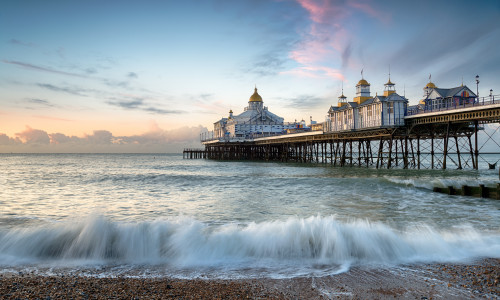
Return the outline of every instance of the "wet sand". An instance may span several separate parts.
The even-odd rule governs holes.
[[[196,279],[190,280],[170,278],[135,278],[125,277],[109,278],[89,277],[70,275],[44,276],[31,273],[5,273],[0,276],[0,299],[160,299],[171,298],[194,299],[367,299],[464,299],[478,298],[500,299],[500,259],[485,259],[465,264],[426,264],[377,269],[373,268],[354,268],[347,272],[333,276],[317,277],[306,277],[287,279],[259,279],[213,280]]]

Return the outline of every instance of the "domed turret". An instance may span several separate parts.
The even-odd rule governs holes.
[[[431,90],[437,88],[437,87],[431,80],[431,75],[429,75],[429,81],[425,87],[423,88],[424,92],[424,98],[425,98],[433,91]]]
[[[431,82],[429,82],[426,86],[426,88],[437,88],[435,84]]]
[[[370,85],[365,79],[361,79],[356,86],[362,86],[360,85],[370,86]]]
[[[261,96],[258,94],[257,89],[255,86],[254,92],[249,99],[249,102],[261,102],[263,101]]]
[[[363,77],[363,69],[361,72],[362,78],[358,83],[356,86],[356,98],[355,96],[354,101],[358,104],[360,104],[367,100],[371,98],[370,93],[370,85]]]

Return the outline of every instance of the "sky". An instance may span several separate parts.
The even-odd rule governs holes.
[[[238,115],[246,106],[255,86],[269,110],[291,122],[302,119],[323,122],[330,106],[336,104],[342,88],[348,99],[355,97],[355,86],[362,76],[371,84],[371,94],[382,93],[389,73],[398,93],[407,97],[411,105],[419,102],[430,75],[437,87],[450,88],[464,84],[476,91],[475,75],[480,75],[479,95],[500,94],[500,0],[465,1],[313,0],[114,1],[19,0],[0,2],[0,152],[179,152],[188,147],[200,147],[199,133],[213,130],[213,123],[226,116],[231,108]]]

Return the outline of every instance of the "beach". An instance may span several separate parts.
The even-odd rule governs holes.
[[[0,276],[0,298],[5,299],[107,299],[111,298],[122,299],[159,299],[172,298],[195,299],[368,299],[440,299],[462,299],[479,298],[496,299],[500,298],[500,259],[484,259],[465,264],[430,264],[406,266],[388,269],[378,269],[354,268],[345,273],[322,277],[300,277],[285,279],[243,279],[221,280],[161,278],[105,277],[96,277],[59,274],[51,276],[44,276],[31,273],[6,273]]]

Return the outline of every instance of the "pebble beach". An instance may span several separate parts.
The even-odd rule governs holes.
[[[406,266],[391,268],[354,268],[345,273],[323,277],[301,277],[286,279],[245,279],[221,280],[161,278],[105,277],[84,276],[59,274],[50,276],[40,275],[33,272],[4,272],[0,278],[0,298],[5,299],[180,299],[356,299],[469,299],[473,298],[500,299],[500,259],[485,259],[464,264],[430,264]]]

